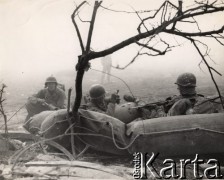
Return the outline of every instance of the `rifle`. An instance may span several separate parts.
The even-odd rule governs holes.
[[[169,110],[177,100],[178,99],[179,99],[177,95],[176,98],[172,97],[169,97],[164,100],[165,101],[160,101],[149,103],[142,105],[140,105],[133,108],[141,110],[142,108],[146,108],[150,110],[155,109],[160,106],[163,106],[164,112],[167,113],[168,113]]]
[[[215,103],[216,104],[220,104],[220,105],[223,103],[215,101],[221,98],[218,96],[214,96],[216,97],[210,98],[205,97],[206,100],[202,101],[199,105],[198,103],[197,106],[201,105],[207,102]],[[224,101],[224,97],[222,96],[221,97]]]
[[[168,98],[164,101],[159,101],[151,103],[148,103],[144,105],[133,107],[135,109],[139,109],[143,108],[154,109],[158,106],[163,106],[165,111],[165,112],[169,112],[168,111],[176,101],[175,97],[174,99],[173,99],[169,97],[170,98]],[[196,106],[198,106],[203,104],[209,101],[213,103],[220,104],[222,103],[220,102],[216,102],[216,100],[220,98],[219,96],[215,96],[217,97],[209,98],[204,98],[207,99]],[[223,96],[221,96],[223,98],[224,100]]]
[[[144,108],[148,108],[153,109],[157,107],[158,106],[163,106],[170,103],[172,101],[167,100],[163,101],[159,101],[151,103],[147,103],[147,104],[134,107],[131,108],[137,109]]]

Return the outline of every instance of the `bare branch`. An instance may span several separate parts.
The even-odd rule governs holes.
[[[147,10],[133,11],[134,12],[130,11],[124,11],[112,9],[101,5],[99,6],[106,10],[119,13],[136,14],[135,13],[141,14],[144,13],[149,13],[157,10]]]
[[[83,44],[81,35],[78,27],[75,20],[75,15],[79,8],[85,4],[87,2],[85,1],[84,1],[76,8],[71,16],[72,21],[75,27],[77,34],[80,44],[82,52],[84,52],[85,51],[84,46]]]
[[[212,35],[210,36],[213,38],[219,43],[223,46],[224,46],[224,43],[222,42],[218,39],[220,37],[216,37]],[[222,37],[222,39],[223,39],[223,38]]]
[[[164,2],[160,7],[154,14],[154,15],[148,17],[143,19],[143,20],[139,25],[137,29],[138,29],[139,32],[141,28],[141,26],[143,23],[145,21],[149,19],[151,19],[155,17],[158,13],[164,6],[166,2]]]
[[[95,19],[97,11],[97,10],[102,2],[103,1],[95,1],[95,3],[94,7],[91,21],[89,31],[87,42],[86,47],[86,52],[89,52],[90,48],[91,41],[92,37],[93,27],[94,27]]]
[[[141,21],[142,22],[144,27],[145,27],[146,31],[148,31],[148,29],[144,23],[138,12],[136,10],[136,13],[138,17]],[[137,29],[139,33],[141,33],[140,30],[141,29]]]
[[[211,69],[219,75],[222,76],[222,74],[217,71],[217,70],[210,66]]]
[[[6,88],[6,85],[4,84],[2,84],[2,87],[0,91],[0,111],[3,116],[4,119],[5,131],[6,136],[8,133],[7,118],[7,116],[4,110],[3,103],[5,99],[1,99],[3,98],[4,89]]]
[[[165,29],[164,32],[177,35],[185,37],[187,36],[191,37],[196,36],[200,36],[204,37],[208,35],[216,34],[221,33],[224,31],[224,25],[223,27],[217,30],[210,31],[204,32],[197,32],[193,33],[183,32],[178,31],[170,30]]]
[[[162,54],[153,54],[146,52],[138,54],[141,55],[153,56],[160,56]]]
[[[221,94],[218,86],[215,80],[213,75],[212,70],[214,71],[214,68],[211,68],[209,64],[207,62],[200,50],[197,45],[193,39],[191,39],[192,42],[194,46],[197,50],[202,59],[206,65],[208,69],[212,79],[213,83],[214,83],[219,96],[223,109],[224,109],[224,106]],[[217,72],[216,69],[215,72]],[[222,75],[219,73],[218,73],[218,74]]]
[[[79,14],[80,8],[79,9],[76,13],[80,21],[84,23],[89,23],[91,21],[83,20],[82,20]],[[90,5],[86,0],[85,6],[86,4],[89,5]],[[84,7],[84,6],[85,5],[81,6]],[[76,7],[77,9],[77,4]],[[76,4],[76,3],[75,2],[75,4]]]
[[[139,16],[140,11],[135,11],[135,12],[140,20],[141,21],[137,28],[138,34],[128,38],[116,44],[111,47],[101,51],[96,52],[90,49],[92,34],[94,23],[95,18],[98,7],[101,7],[110,11],[117,12],[114,10],[101,6],[101,2],[96,1],[93,11],[92,18],[89,31],[86,48],[79,57],[78,63],[76,67],[77,71],[76,82],[76,98],[72,113],[77,112],[81,101],[82,93],[82,80],[84,73],[84,69],[88,66],[88,62],[93,59],[102,57],[113,53],[129,45],[135,43],[142,47],[141,48],[133,59],[125,66],[118,69],[124,69],[131,64],[136,60],[138,56],[143,55],[154,56],[163,55],[167,52],[171,50],[174,46],[170,46],[169,43],[161,39],[157,42],[166,45],[165,51],[157,48],[156,49],[156,45],[149,45],[154,41],[151,41],[153,38],[163,32],[169,34],[182,37],[193,42],[195,47],[202,58],[207,67],[218,92],[220,97],[220,93],[212,73],[214,72],[220,75],[222,75],[212,67],[210,67],[205,58],[209,58],[212,60],[209,54],[210,50],[206,44],[205,48],[206,50],[203,55],[196,43],[198,41],[192,38],[195,37],[203,37],[214,38],[219,44],[224,45],[222,41],[224,38],[222,34],[224,30],[224,26],[216,30],[203,31],[200,28],[198,23],[195,18],[199,16],[203,16],[224,11],[224,5],[218,6],[216,1],[209,3],[209,1],[200,3],[196,2],[196,7],[193,7],[182,12],[182,5],[180,1],[178,8],[170,2],[166,1],[151,15],[143,19]],[[185,23],[189,23],[196,24],[199,32],[183,32],[175,27],[178,22]],[[162,13],[160,23],[153,25],[150,21],[154,19],[159,13]],[[148,38],[150,40],[146,43],[142,43],[139,41]],[[142,52],[143,48],[150,51],[148,52]],[[170,9],[174,9],[177,11],[171,13]],[[141,32],[141,27],[144,27],[145,31]],[[129,12],[123,11],[118,11],[119,12],[127,13]],[[151,29],[148,26],[149,23],[152,26]],[[200,40],[199,42],[204,45]]]
[[[90,23],[92,21],[82,20],[79,14],[78,12],[77,15],[80,21],[84,23]]]
[[[119,66],[113,68],[115,68],[120,70],[124,70],[125,69],[130,65],[136,60],[140,53],[138,52],[133,58],[130,62],[123,67],[119,67]]]
[[[178,21],[180,22],[187,23],[192,23],[192,24],[196,22],[194,21],[182,20]]]
[[[194,17],[192,17],[195,23],[196,24],[199,31],[200,32],[202,32],[200,28],[198,23],[197,22]]]
[[[105,56],[110,54],[122,48],[138,41],[147,37],[149,37],[155,34],[157,34],[161,32],[164,32],[181,36],[204,36],[214,34],[218,34],[223,32],[224,27],[220,28],[219,30],[204,32],[199,33],[195,33],[179,32],[166,29],[166,27],[175,22],[176,21],[182,20],[191,17],[199,16],[199,15],[212,13],[222,11],[224,10],[224,7],[220,7],[215,10],[209,10],[201,12],[197,12],[192,14],[184,14],[181,16],[176,17],[169,21],[168,22],[166,21],[161,25],[156,28],[151,30],[137,35],[123,41],[114,46],[103,51],[95,52],[91,52],[89,55],[88,59],[93,59]],[[160,8],[160,9],[164,6],[164,2],[163,4]]]
[[[153,51],[157,53],[157,55],[164,55],[165,54],[167,49],[166,49],[163,51],[161,51],[152,47],[148,46],[147,44],[143,44],[138,42],[135,43],[138,44],[138,45]]]

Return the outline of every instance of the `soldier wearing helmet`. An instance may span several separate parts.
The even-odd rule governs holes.
[[[28,98],[28,101],[26,105],[26,108],[28,112],[27,120],[32,116],[46,110],[54,110],[61,109],[65,108],[65,101],[66,97],[64,91],[57,87],[58,83],[55,77],[51,76],[47,78],[45,82],[45,88],[41,90],[36,94],[31,97]]]
[[[180,95],[172,99],[171,102],[173,102],[172,106],[169,110],[168,112],[168,116],[184,115],[191,114],[205,114],[218,112],[214,104],[202,95],[196,93],[196,78],[194,74],[190,73],[184,73],[180,75],[179,75],[175,84],[177,84],[177,88],[179,91]]]
[[[102,85],[98,84],[93,84],[95,85],[92,85],[89,91],[89,96],[90,98],[88,103],[87,104],[87,109],[89,110],[96,111],[102,113],[104,113],[111,116],[114,116],[115,106],[117,104],[119,104],[120,100],[119,95],[115,93],[111,94],[111,96],[110,98],[106,98],[106,93],[105,89]]]
[[[178,85],[178,89],[180,93],[183,97],[194,97],[196,94],[196,78],[194,74],[190,73],[184,73],[180,75],[179,75],[176,82],[174,83]]]

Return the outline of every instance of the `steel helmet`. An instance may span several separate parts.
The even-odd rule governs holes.
[[[90,98],[92,99],[96,99],[101,97],[104,96],[106,92],[103,86],[99,84],[94,84],[96,85],[92,85],[89,91]]]
[[[57,81],[55,77],[51,76],[47,78],[45,82],[45,86],[47,83],[52,83],[52,82],[57,84]]]
[[[134,108],[138,105],[137,104],[133,102],[128,102],[130,103],[126,103],[121,105],[116,105],[115,108],[114,117],[118,119],[127,124],[139,117],[139,114],[137,108]]]
[[[182,87],[196,87],[196,78],[194,74],[190,73],[184,73],[180,75],[179,75],[176,82],[174,83]]]

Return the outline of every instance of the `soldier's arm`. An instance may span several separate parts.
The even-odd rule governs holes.
[[[28,98],[28,102],[35,103],[39,102],[44,103],[45,101],[44,90],[40,90],[37,94],[35,94]]]
[[[114,117],[115,111],[115,109],[116,103],[120,103],[118,101],[120,100],[119,96],[115,93],[110,95],[112,96],[111,97],[107,106],[107,109],[106,114],[111,116]]]
[[[184,99],[186,98],[182,99],[181,99],[175,103],[174,104],[170,109],[167,115],[170,116],[185,115],[186,115],[186,111],[187,112],[192,108],[192,104],[190,100],[188,99]]]
[[[114,117],[115,111],[115,105],[116,107],[115,103],[112,103],[110,102],[107,107],[107,109],[106,114],[110,116]]]

